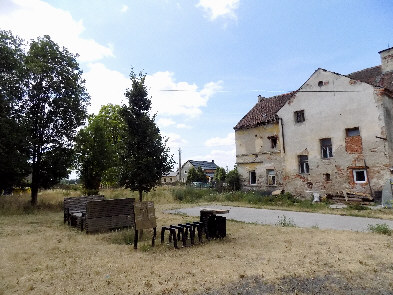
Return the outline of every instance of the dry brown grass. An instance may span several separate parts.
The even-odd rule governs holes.
[[[14,196],[0,201],[0,294],[195,294],[258,294],[255,288],[259,284],[273,286],[270,293],[284,294],[302,290],[302,285],[322,284],[322,294],[378,294],[393,291],[393,237],[368,233],[269,226],[231,222],[227,224],[227,238],[177,250],[168,244],[160,245],[159,236],[155,248],[150,247],[150,234],[147,230],[137,252],[127,243],[133,240],[133,230],[127,230],[95,235],[87,235],[63,224],[61,210],[63,198],[73,195],[81,195],[77,192],[55,190],[41,192],[38,199],[40,210],[28,208],[29,196]],[[158,227],[195,220],[188,216],[164,214],[163,210],[191,206],[187,204],[174,203],[170,189],[159,188],[145,197],[155,202]],[[100,191],[108,198],[136,197],[138,196],[124,189]],[[332,279],[340,279],[341,285]]]
[[[93,235],[87,235],[63,224],[61,212],[48,212],[39,214],[0,216],[0,294],[181,294],[204,293],[236,284],[251,278],[261,279],[267,284],[279,284],[283,278],[293,277],[307,279],[312,279],[333,273],[347,282],[359,285],[363,288],[372,288],[384,281],[386,290],[393,290],[393,237],[367,233],[363,233],[255,225],[229,221],[227,225],[228,236],[223,240],[211,241],[205,244],[176,250],[166,244],[151,248],[148,241],[140,243],[137,251],[122,242],[127,237],[131,238],[132,231],[123,231]],[[193,219],[186,216],[165,214],[161,211],[178,205],[157,205],[158,226],[183,222]],[[149,233],[145,233],[145,239],[149,238]]]

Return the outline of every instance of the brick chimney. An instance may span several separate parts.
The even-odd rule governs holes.
[[[386,49],[379,52],[381,59],[381,65],[382,73],[387,73],[385,72],[393,71],[393,47]]]

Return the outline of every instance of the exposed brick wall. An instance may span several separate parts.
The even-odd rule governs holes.
[[[362,145],[362,137],[360,136],[352,136],[350,137],[346,137],[345,140],[345,146],[346,152],[353,154],[360,154],[363,152]]]

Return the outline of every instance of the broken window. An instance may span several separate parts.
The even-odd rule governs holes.
[[[309,172],[308,156],[306,155],[300,155],[298,156],[299,166],[299,173],[304,174],[308,174]]]
[[[323,138],[325,139],[320,139],[321,150],[321,154],[322,158],[326,158],[325,159],[333,157],[332,149],[332,145],[331,138]]]
[[[267,185],[270,186],[276,186],[276,174],[275,170],[271,169],[268,169],[266,170],[267,174]]]
[[[294,112],[295,120],[296,123],[300,123],[305,121],[305,119],[304,110],[299,110],[301,111],[296,111]]]
[[[347,128],[346,131],[346,137],[349,137],[360,136],[360,132],[359,127],[356,127],[352,128]]]
[[[354,169],[353,172],[354,182],[357,183],[366,183],[367,181],[367,173],[365,169]]]
[[[275,136],[270,136],[266,137],[270,140],[271,146],[271,148],[274,149],[277,147],[278,137],[277,135],[273,135]]]
[[[251,185],[255,185],[256,183],[256,172],[254,171],[250,171],[250,183]]]

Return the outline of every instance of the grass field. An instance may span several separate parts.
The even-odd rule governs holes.
[[[19,197],[0,201],[0,266],[0,294],[311,294],[393,294],[393,237],[381,234],[299,228],[288,226],[272,226],[227,222],[227,238],[176,250],[168,244],[161,245],[159,241],[154,249],[150,245],[150,233],[146,231],[137,251],[129,244],[133,237],[133,230],[126,230],[102,234],[87,235],[63,224],[62,199],[73,193],[62,191],[44,191],[39,196],[39,209],[32,209],[27,205],[28,197]],[[188,216],[164,214],[163,210],[189,206],[191,204],[175,202],[169,189],[158,189],[147,197],[155,201],[158,227],[194,220]],[[118,197],[131,196],[130,192],[119,190],[103,191],[107,197]],[[389,216],[389,212],[383,212],[384,217]]]

